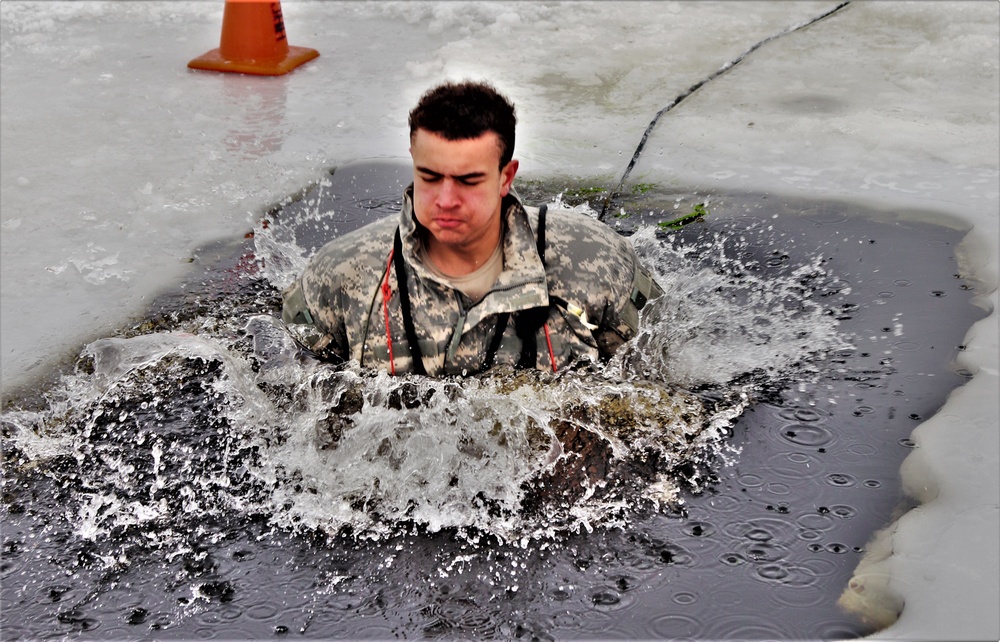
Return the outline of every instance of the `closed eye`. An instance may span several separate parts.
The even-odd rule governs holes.
[[[435,182],[441,180],[443,177],[443,175],[429,170],[424,168],[418,168],[417,170],[419,174],[421,179],[426,182]]]
[[[486,178],[486,174],[481,172],[476,172],[468,174],[453,176],[451,178],[462,185],[469,186],[475,186],[481,184]],[[422,181],[429,183],[435,183],[440,181],[446,176],[426,168],[418,167],[417,171]]]

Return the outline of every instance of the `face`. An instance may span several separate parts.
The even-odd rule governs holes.
[[[508,193],[518,166],[517,160],[513,160],[501,170],[498,134],[489,131],[478,138],[452,141],[419,128],[412,137],[410,151],[414,167],[414,207],[417,220],[429,233],[428,252],[453,252],[474,256],[487,251],[486,258],[492,253],[500,237],[500,212],[502,199]]]

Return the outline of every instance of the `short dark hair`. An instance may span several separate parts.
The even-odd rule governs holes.
[[[464,81],[459,83],[447,82],[427,91],[409,115],[409,123],[411,140],[418,129],[423,129],[453,141],[477,138],[488,132],[495,132],[499,138],[501,169],[512,160],[515,140],[516,115],[514,105],[487,82]]]

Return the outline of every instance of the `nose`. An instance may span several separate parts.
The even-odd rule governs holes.
[[[435,200],[435,205],[441,209],[452,209],[456,207],[460,204],[460,200],[458,187],[454,181],[446,178],[441,183],[437,192]]]

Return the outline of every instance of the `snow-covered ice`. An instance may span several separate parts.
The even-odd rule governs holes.
[[[244,234],[267,207],[314,180],[325,168],[358,159],[406,157],[406,114],[420,93],[439,80],[469,77],[491,79],[516,102],[521,123],[517,152],[525,177],[597,177],[615,182],[656,111],[760,41],[836,7],[837,2],[284,2],[282,7],[291,44],[317,48],[322,56],[285,77],[267,78],[190,71],[187,61],[218,45],[223,2],[32,2],[5,0],[0,6],[0,155],[0,314],[3,398],[7,400],[96,337],[107,336],[141,314],[150,298],[184,278],[194,251],[207,241]],[[1000,530],[997,279],[1000,142],[1000,3],[976,2],[854,2],[820,23],[768,42],[665,115],[653,131],[632,177],[681,185],[861,199],[878,207],[940,212],[975,226],[961,249],[965,268],[994,312],[970,330],[961,365],[977,375],[913,433],[919,447],[903,466],[906,483],[925,503],[900,518],[882,543],[891,554],[866,570],[872,586],[884,580],[907,601],[902,619],[878,637],[886,639],[997,639]]]

